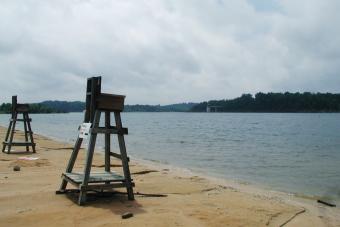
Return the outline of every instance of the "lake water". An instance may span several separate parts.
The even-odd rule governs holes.
[[[324,113],[320,114],[270,113],[122,113],[123,126],[129,128],[129,133],[126,137],[128,155],[137,158],[155,161],[189,169],[202,174],[261,185],[274,190],[302,194],[312,196],[325,196],[340,202],[340,114],[332,114]],[[82,121],[83,113],[71,113],[69,114],[31,114],[33,131],[54,138],[72,143],[76,139],[78,126]],[[7,127],[9,115],[0,115],[0,125]],[[100,137],[99,146],[103,144],[103,138]]]

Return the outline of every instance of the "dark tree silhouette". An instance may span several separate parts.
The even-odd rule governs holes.
[[[291,93],[287,92],[283,93],[266,93],[259,92],[254,97],[250,94],[244,94],[240,97],[228,100],[213,100],[206,102],[199,103],[191,108],[191,111],[196,112],[205,112],[208,105],[215,106],[219,106],[218,111],[225,112],[340,112],[340,94],[322,93],[312,93],[308,92],[300,93]]]

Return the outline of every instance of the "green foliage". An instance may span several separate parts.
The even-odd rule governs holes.
[[[189,111],[192,107],[196,105],[196,103],[181,103],[179,104],[175,104],[160,106],[162,105],[138,105],[140,104],[134,105],[125,105],[124,110],[126,112],[184,112]]]
[[[38,103],[34,103],[30,104],[30,113],[59,113],[78,112],[82,112],[85,108],[85,103],[83,102],[77,101],[73,102],[61,101],[43,101],[45,102]],[[4,103],[0,105],[0,113],[11,113],[11,103]]]
[[[55,109],[49,107],[45,105],[38,103],[34,104],[30,104],[29,109],[30,107],[30,113],[58,113],[59,111]],[[7,114],[11,113],[12,104],[10,103],[4,103],[0,105],[0,113],[7,113]]]
[[[205,112],[208,106],[219,106],[218,111],[221,112],[340,112],[340,94],[322,93],[312,93],[308,92],[300,93],[291,93],[287,92],[283,93],[263,93],[261,92],[254,95],[248,94],[244,94],[240,97],[228,100],[212,100],[207,102],[203,102],[198,104],[194,103],[184,103],[160,106],[162,105],[125,105],[124,112],[184,112],[188,111],[197,112]],[[71,102],[63,101],[43,101],[45,102],[30,104],[30,113],[55,113],[82,112],[85,108],[85,103],[78,101]],[[11,103],[4,103],[0,105],[0,113],[11,113]]]
[[[40,103],[33,103],[35,104],[30,104],[29,109],[30,109],[30,113],[59,113],[59,111],[48,106],[44,105]]]
[[[13,106],[9,103],[4,103],[0,105],[0,113],[10,113],[11,111],[11,106]]]
[[[41,104],[57,111],[62,113],[75,112],[82,112],[84,109],[85,111],[85,104],[84,102],[76,101],[69,102],[67,101],[44,101],[39,104]]]
[[[42,101],[44,102],[30,104],[30,113],[59,113],[78,112],[82,112],[85,108],[85,103],[78,101],[71,102],[63,101]],[[163,105],[165,106],[157,105],[125,105],[124,110],[126,112],[182,112],[189,111],[192,107],[196,105],[196,103],[179,103],[181,104]],[[11,103],[3,103],[0,107],[0,113],[11,113]]]
[[[302,93],[268,93],[266,94],[259,92],[254,97],[250,94],[244,94],[240,97],[229,100],[212,100],[208,102],[203,102],[196,105],[191,108],[191,111],[196,112],[205,112],[208,105],[211,106],[219,106],[218,111],[223,112],[340,112],[340,94],[322,93],[312,93],[308,92]]]

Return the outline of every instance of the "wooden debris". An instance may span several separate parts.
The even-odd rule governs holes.
[[[121,215],[122,219],[127,219],[133,217],[133,213],[129,212],[127,212]]]
[[[336,205],[322,200],[317,200],[317,202],[331,207],[336,207]]]
[[[154,172],[159,172],[155,170],[143,170],[145,171],[140,171],[132,173],[132,175],[142,175]]]
[[[306,212],[306,210],[304,207],[303,209],[294,214],[294,215],[282,224],[279,226],[281,227],[285,226],[290,222],[296,217],[301,214]]]
[[[156,194],[142,193],[138,192],[135,194],[140,196],[147,197],[166,197],[169,195],[163,194]]]

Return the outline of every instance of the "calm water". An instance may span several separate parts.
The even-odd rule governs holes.
[[[128,154],[133,157],[156,161],[186,168],[208,175],[249,182],[255,184],[261,184],[275,190],[297,193],[314,196],[328,196],[340,202],[340,114],[300,114],[228,113],[122,113],[123,125],[129,128],[129,134],[126,138]],[[41,114],[31,115],[33,122],[32,126],[34,131],[60,140],[72,141],[76,138],[78,125],[82,122],[83,113],[72,113],[70,114]],[[8,115],[0,115],[0,124],[4,126],[8,125]]]

